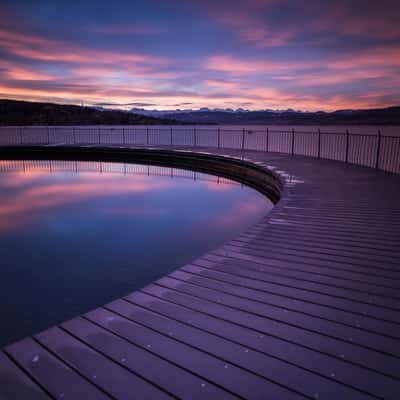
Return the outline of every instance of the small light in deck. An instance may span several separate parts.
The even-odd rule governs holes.
[[[32,359],[33,364],[34,363],[37,363],[40,359],[39,355],[35,355]]]

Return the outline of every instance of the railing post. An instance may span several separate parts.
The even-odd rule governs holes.
[[[266,152],[270,151],[269,150],[269,128],[267,128],[266,133]]]
[[[98,144],[100,144],[101,143],[100,128],[98,128]]]
[[[194,133],[193,131],[194,135],[194,147],[196,147],[197,143],[196,130],[195,126],[194,129]]]
[[[122,131],[123,139],[123,143],[125,146],[126,143],[125,130],[123,126]]]
[[[318,158],[320,158],[321,154],[321,131],[319,127],[318,132]]]
[[[76,144],[76,140],[75,127],[73,127],[73,144]]]
[[[242,137],[242,150],[244,150],[245,144],[245,128],[243,128]]]
[[[50,137],[49,126],[47,126],[47,143],[50,144]]]
[[[218,139],[218,147],[219,149],[221,144],[220,141],[220,129],[218,126],[218,133],[217,131]]]
[[[22,146],[23,142],[23,129],[24,128],[20,127],[20,143]]]
[[[348,162],[349,150],[349,131],[350,130],[346,129],[346,151],[345,160],[346,164]]]
[[[146,142],[148,146],[149,144],[149,128],[146,128]]]
[[[294,128],[292,128],[292,143],[291,150],[291,154],[294,155],[294,131],[295,133]]]
[[[381,142],[381,132],[382,131],[378,130],[377,143],[377,150],[376,159],[375,168],[378,169],[379,169],[380,154]]]
[[[170,144],[173,145],[173,129],[171,126],[170,131]]]

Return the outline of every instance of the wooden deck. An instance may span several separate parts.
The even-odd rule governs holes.
[[[201,257],[142,289],[79,317],[7,347],[0,352],[0,399],[85,399],[275,399],[400,399],[400,176],[334,161],[269,153],[245,152],[246,158],[278,173],[285,182],[281,200],[263,220],[226,245]],[[242,157],[239,151],[202,149],[210,153]]]

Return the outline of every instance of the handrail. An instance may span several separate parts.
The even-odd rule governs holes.
[[[263,129],[232,128],[228,129],[217,126],[204,127],[182,126],[176,127],[144,126],[34,126],[10,126],[0,128],[0,146],[13,145],[51,144],[85,145],[162,146],[209,147],[274,152],[336,160],[374,168],[395,173],[400,173],[400,136],[392,136],[382,135],[380,131],[376,134],[352,133],[348,130],[344,132],[313,131],[304,131],[292,128],[284,129],[271,129],[267,127]]]

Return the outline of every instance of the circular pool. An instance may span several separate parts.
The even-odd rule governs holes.
[[[3,300],[0,304],[2,327],[0,334],[0,347],[85,312],[140,288],[197,257],[225,243],[256,222],[272,208],[272,202],[261,193],[238,182],[219,176],[172,167],[116,162],[49,160],[0,160],[0,269]]]

